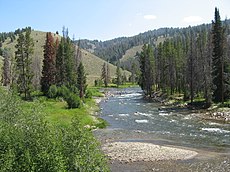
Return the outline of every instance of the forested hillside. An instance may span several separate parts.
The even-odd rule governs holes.
[[[122,58],[126,53],[127,50],[131,49],[136,46],[142,46],[145,44],[150,44],[154,46],[159,43],[164,41],[167,38],[177,37],[179,35],[184,35],[181,37],[185,37],[186,33],[190,30],[192,29],[194,33],[194,34],[198,34],[200,30],[204,30],[210,31],[211,27],[211,24],[205,24],[197,26],[184,28],[162,28],[153,30],[138,34],[138,35],[130,37],[123,37],[110,40],[106,41],[100,41],[96,40],[92,41],[88,40],[81,40],[81,47],[91,52],[101,58],[105,60],[109,60],[111,63],[116,64],[118,60],[122,59]],[[226,20],[225,22],[228,26],[230,24],[230,20]],[[129,69],[130,71],[130,68],[126,68]]]
[[[41,74],[42,66],[42,62],[44,55],[44,47],[46,36],[46,32],[32,30],[31,33],[31,37],[34,41],[34,48],[32,64],[34,73],[33,82],[37,88],[40,83]],[[101,77],[101,73],[102,67],[105,62],[104,60],[96,56],[85,50],[81,49],[82,59],[84,65],[85,65],[87,76],[87,80],[88,84],[93,85],[95,79],[99,79]],[[0,67],[2,63],[3,65],[3,50],[12,58],[14,57],[16,49],[15,46],[17,41],[16,40],[18,37],[18,33],[23,32],[25,32],[26,28],[24,29],[18,29],[14,32],[4,33],[0,33]],[[115,78],[116,72],[116,68],[114,65],[110,64],[110,72],[111,78]],[[52,34],[54,38],[55,39],[61,39],[61,35],[54,33]],[[129,72],[126,72],[127,76],[130,76]]]
[[[141,73],[139,83],[145,93],[151,97],[153,96],[153,92],[160,91],[169,95],[180,94],[178,95],[183,95],[184,100],[190,100],[191,104],[195,101],[193,100],[197,98],[201,100],[205,100],[206,106],[209,107],[212,101],[217,102],[222,102],[222,104],[230,98],[230,44],[230,35],[229,21],[221,21],[218,8],[215,11],[215,17],[211,25],[203,25],[195,27],[191,27],[181,30],[171,37],[165,39],[165,41],[157,45],[147,44],[144,45],[142,51],[138,56],[140,63],[140,67]]]

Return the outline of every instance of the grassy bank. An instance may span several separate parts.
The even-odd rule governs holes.
[[[22,106],[23,110],[25,111],[34,107],[40,107],[40,112],[45,115],[46,120],[54,125],[62,126],[67,127],[71,124],[73,118],[77,118],[82,126],[86,126],[94,128],[99,128],[104,127],[107,125],[105,121],[94,116],[94,115],[99,109],[98,105],[95,103],[94,99],[86,99],[83,107],[74,109],[68,109],[67,103],[63,100],[59,98],[55,99],[49,99],[45,97],[37,97],[35,101],[31,102],[24,102]]]

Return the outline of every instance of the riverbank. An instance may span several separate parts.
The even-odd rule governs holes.
[[[181,109],[186,109],[198,117],[203,119],[206,120],[213,120],[226,123],[230,123],[230,108],[228,107],[224,107],[219,104],[213,104],[211,107],[207,108],[204,107],[204,103],[200,102],[194,102],[194,104],[192,105],[187,101],[182,101],[183,97],[181,95],[179,96],[167,96],[167,95],[160,92],[155,92],[152,97],[151,100],[162,104],[162,105],[160,108],[160,110],[174,109],[180,110]]]

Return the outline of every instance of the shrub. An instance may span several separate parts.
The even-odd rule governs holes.
[[[12,172],[10,171],[18,172],[25,171],[23,172],[40,171],[53,172],[80,171],[84,172],[93,171],[109,171],[107,167],[105,157],[101,154],[98,143],[94,138],[92,133],[88,130],[83,128],[80,124],[77,119],[73,120],[72,124],[64,128],[59,126],[55,126],[50,124],[45,121],[42,114],[37,108],[39,104],[34,103],[33,108],[27,109],[26,112],[20,109],[20,104],[23,102],[13,96],[0,91],[0,104],[1,102],[0,111],[0,163],[1,161],[0,170],[2,172]]]
[[[82,102],[80,98],[80,97],[73,93],[70,93],[67,98],[66,96],[65,99],[68,105],[68,108],[80,108],[82,106]]]
[[[58,94],[58,90],[56,86],[57,85],[51,85],[48,91],[48,97],[51,98],[56,98]]]
[[[58,88],[58,96],[65,98],[64,99],[68,98],[71,92],[70,91],[66,86],[62,86]]]
[[[91,90],[87,89],[85,97],[88,98],[92,98],[93,93],[92,92]]]

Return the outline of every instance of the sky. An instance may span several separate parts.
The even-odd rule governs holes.
[[[78,39],[102,40],[102,41],[124,36],[132,36],[150,30],[152,30],[164,27],[184,27],[193,26],[205,23],[211,23],[214,17],[214,11],[215,7],[219,8],[222,21],[223,20],[230,17],[230,0],[0,0],[0,32],[7,32],[16,30],[18,28],[23,28],[29,25],[33,29],[48,32],[48,31],[53,32],[59,31],[60,34],[63,26],[67,27],[69,31],[69,36]]]

